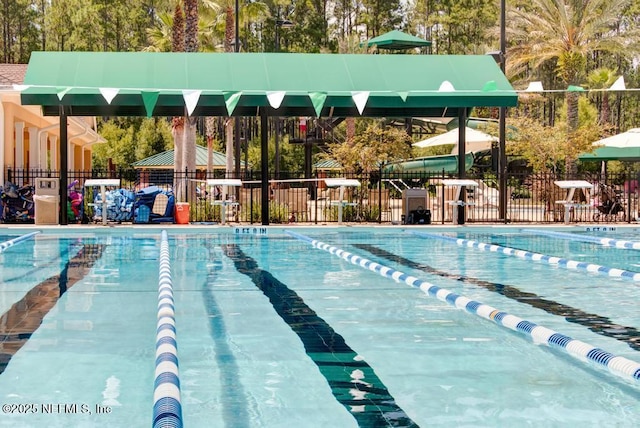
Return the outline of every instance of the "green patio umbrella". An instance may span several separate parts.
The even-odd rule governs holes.
[[[599,140],[593,143],[595,149],[592,152],[580,154],[578,158],[583,161],[608,161],[612,160],[623,161],[640,161],[640,128],[633,128],[623,133]]]

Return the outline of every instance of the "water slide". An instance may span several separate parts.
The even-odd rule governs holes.
[[[439,156],[433,156],[417,158],[405,161],[390,164],[384,167],[384,172],[405,172],[428,173],[456,173],[458,170],[458,155],[443,155]],[[474,157],[473,153],[467,153],[465,157],[465,170],[469,170],[473,165],[474,161]]]

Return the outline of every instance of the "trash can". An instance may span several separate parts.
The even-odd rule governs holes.
[[[36,182],[34,198],[34,210],[35,217],[34,222],[38,225],[55,225],[59,224],[59,208],[60,204],[59,195],[59,178],[36,178]]]
[[[190,208],[189,203],[183,202],[177,202],[175,205],[175,220],[176,224],[189,224]]]

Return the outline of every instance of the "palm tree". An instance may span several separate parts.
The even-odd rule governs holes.
[[[155,27],[148,31],[149,38],[152,44],[144,50],[151,51],[168,51],[171,45],[173,51],[214,51],[219,50],[221,40],[226,52],[234,51],[235,9],[235,0],[200,0],[203,7],[201,13],[197,8],[197,0],[176,0],[176,10],[173,18],[167,13],[160,13]],[[190,170],[195,169],[195,125],[190,130],[192,119],[185,117],[175,118],[173,132],[174,136],[180,135],[175,139],[175,169],[182,171],[185,167]],[[248,21],[259,23],[268,17],[268,8],[265,3],[257,1],[247,2],[242,0],[239,17],[241,23]],[[233,166],[233,121],[229,121],[226,131],[227,149],[227,172],[231,173]],[[191,38],[185,42],[185,35],[181,34],[181,41],[172,40],[176,31],[174,27],[180,28],[183,34],[186,31],[191,32]],[[186,25],[182,13],[182,4],[188,19]],[[182,186],[178,186],[175,191],[182,197]],[[188,140],[185,147],[182,140],[185,136]],[[206,131],[211,137],[211,130]],[[205,122],[210,126],[212,121]],[[210,150],[208,158],[212,157]]]
[[[621,20],[620,15],[629,5],[630,0],[531,0],[527,7],[517,7],[512,5],[508,11],[507,32],[507,39],[510,46],[507,50],[507,73],[511,76],[524,76],[532,74],[549,64],[553,66],[557,77],[568,87],[579,87],[585,77],[588,60],[595,54],[609,53],[622,56],[633,55],[637,44],[637,32],[628,29],[623,33],[614,30]],[[570,145],[578,126],[578,105],[579,91],[567,90],[565,97],[567,108],[567,145]],[[568,175],[575,172],[576,166],[575,160],[567,156],[566,167]]]
[[[173,30],[174,17],[169,12],[163,11],[165,12],[159,12],[157,16],[158,21],[155,22],[155,25],[147,30],[147,37],[151,44],[142,50],[152,52],[168,52],[172,51],[173,39]],[[180,8],[180,19],[182,19],[182,11]]]
[[[178,172],[183,170],[184,165],[183,160],[184,136],[184,117],[174,117],[172,121],[172,135],[174,139],[174,171]],[[181,5],[178,0],[175,6],[171,32],[172,36],[172,52],[180,52],[184,50],[184,18]],[[175,187],[176,197],[179,201],[184,201],[183,184],[179,181]]]
[[[235,49],[235,44],[239,42],[235,40],[235,0],[227,0],[223,2],[223,7],[225,19],[224,48],[224,52],[233,52]],[[234,141],[234,127],[235,121],[228,117],[225,123],[226,158],[225,163],[226,176],[231,178],[233,170],[235,146]]]
[[[616,80],[619,76],[615,71],[609,68],[603,67],[591,71],[587,77],[587,86],[592,89],[598,89],[603,90],[601,93],[601,107],[598,121],[600,125],[606,126],[610,125],[610,111],[611,111],[609,99],[609,95],[606,89],[610,87]]]
[[[216,34],[217,12],[218,8],[217,4],[207,0],[202,1],[204,7],[202,11],[199,11],[198,38],[198,43],[201,51],[208,52],[216,51],[218,47],[221,36]],[[168,52],[172,51],[172,30],[174,22],[173,15],[165,10],[157,13],[157,18],[153,26],[147,29],[147,34],[150,45],[142,50],[149,52]],[[178,0],[175,4],[179,5],[182,3]],[[184,18],[182,17],[182,25],[184,28]],[[182,15],[182,8],[180,12]]]
[[[237,0],[222,0],[217,3],[222,10],[224,15],[224,52],[235,52],[235,42],[235,4]],[[250,17],[257,21],[265,19],[268,15],[268,9],[265,3],[258,1],[253,2],[245,2],[239,7],[238,16],[240,22],[242,22]],[[234,162],[234,125],[235,121],[228,117],[225,126],[226,156],[226,173],[229,177],[232,175]]]
[[[370,54],[374,53],[375,47],[369,47],[365,44],[363,45],[357,35],[353,34],[351,35],[347,35],[339,40],[338,44],[339,52],[343,54]],[[346,125],[346,142],[350,143],[354,140],[356,132],[355,117],[348,117],[345,119]]]
[[[198,0],[183,0],[184,4],[185,26],[184,51],[193,53],[198,51],[198,38],[199,34],[198,29],[199,18],[198,9]],[[196,168],[196,118],[188,115],[185,107],[184,125],[183,156],[183,167],[189,171],[194,172]],[[192,196],[195,196],[195,187],[190,186]]]

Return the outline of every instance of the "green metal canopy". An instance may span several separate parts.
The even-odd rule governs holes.
[[[67,145],[66,121],[68,116],[261,116],[261,152],[262,224],[269,224],[267,116],[368,117],[456,117],[463,121],[473,107],[512,107],[517,105],[517,94],[490,55],[379,55],[260,53],[168,53],[146,52],[32,52],[21,92],[22,105],[41,105],[45,115],[59,115],[61,120],[60,198],[66,197]],[[461,157],[458,174],[464,174],[464,161]],[[61,215],[61,224],[67,224],[64,209]]]
[[[268,115],[286,116],[387,117],[456,117],[460,109],[468,110],[474,107],[509,107],[517,105],[517,94],[490,55],[363,55],[341,54],[241,53],[79,52],[34,52],[31,56],[21,94],[22,103],[26,105],[42,105],[45,115],[58,115],[62,104],[70,116],[169,116],[189,114],[196,116],[254,116],[265,109]]]
[[[373,38],[367,41],[367,46],[370,47],[375,45],[379,48],[394,50],[402,50],[420,47],[427,47],[432,45],[432,42],[403,32],[398,30],[393,30]]]

